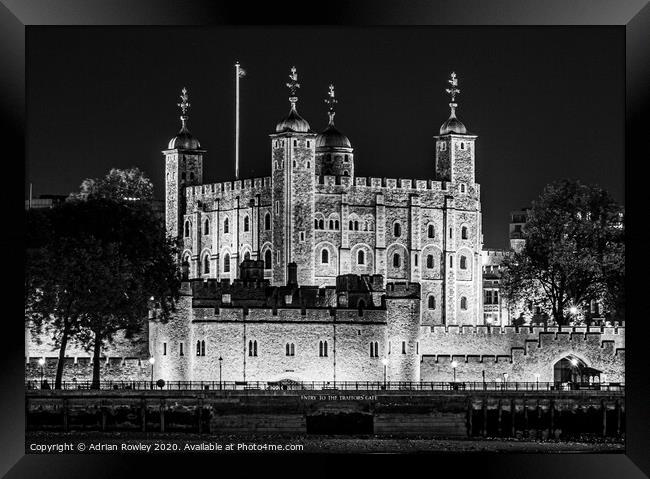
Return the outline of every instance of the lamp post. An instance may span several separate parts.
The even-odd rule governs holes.
[[[539,380],[540,374],[538,373],[535,374],[536,382],[536,390],[539,390]]]
[[[453,371],[453,381],[455,384],[456,380],[456,369],[458,365],[458,362],[454,360],[451,364]]]
[[[223,358],[220,356],[218,360],[219,362],[219,389],[222,390],[222,364]]]
[[[386,389],[387,375],[387,366],[388,362],[387,358],[383,358],[382,361],[382,363],[384,367],[384,389]]]
[[[150,389],[154,390],[153,389],[154,368],[155,359],[152,355],[149,359],[149,360],[151,367],[151,382]]]
[[[507,383],[508,375],[507,373],[503,373],[504,383],[504,388],[507,389]]]
[[[44,368],[45,360],[43,357],[38,360],[38,363],[40,367],[40,377],[41,375],[40,381],[40,385],[41,389],[43,388]]]

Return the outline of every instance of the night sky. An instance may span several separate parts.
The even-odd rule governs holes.
[[[25,187],[32,181],[35,194],[66,194],[77,189],[83,178],[103,176],[110,168],[140,167],[154,182],[156,196],[163,199],[163,150],[179,128],[178,96],[182,87],[188,87],[191,105],[188,126],[207,151],[204,160],[204,178],[206,183],[234,179],[234,62],[238,59],[248,75],[241,80],[241,179],[270,175],[270,145],[268,135],[289,110],[287,79],[291,65],[297,66],[300,84],[298,110],[316,132],[327,125],[327,106],[324,101],[329,83],[334,82],[338,99],[336,126],[349,137],[354,148],[357,176],[427,179],[434,176],[434,139],[449,112],[446,80],[453,69],[459,77],[458,116],[471,133],[477,134],[477,182],[481,184],[485,248],[506,248],[509,212],[529,204],[548,182],[567,177],[603,186],[622,204],[624,199],[624,29],[620,27],[543,28],[447,27],[397,28],[294,28],[212,28],[28,28],[27,83],[27,157]]]

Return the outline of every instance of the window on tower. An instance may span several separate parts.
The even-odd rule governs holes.
[[[432,310],[434,310],[436,306],[435,296],[431,295],[428,298],[428,308]]]
[[[400,237],[401,235],[401,227],[400,223],[396,222],[394,225],[394,236],[396,237]]]
[[[247,214],[244,218],[244,232],[248,232],[250,228],[250,220],[248,215]]]
[[[467,310],[467,298],[463,296],[460,300],[460,304],[461,310]]]
[[[464,255],[460,257],[460,269],[465,270],[467,269],[467,259]]]
[[[429,224],[427,230],[427,234],[428,238],[434,238],[435,236],[435,231],[434,226],[433,224]]]
[[[206,218],[205,222],[204,223],[204,235],[208,235],[210,231],[209,224],[209,219]]]
[[[464,225],[461,229],[461,238],[465,240],[468,239],[468,228],[465,226]]]
[[[393,258],[393,267],[398,268],[401,266],[401,258],[399,254],[398,253],[394,253]]]
[[[267,231],[271,229],[271,217],[270,213],[267,212],[265,215],[265,230],[267,230]]]
[[[223,226],[223,232],[225,233],[229,233],[229,220],[227,217],[224,219]]]
[[[189,237],[190,235],[190,223],[188,219],[185,223],[184,228],[184,235],[185,237]]]
[[[434,267],[434,259],[433,255],[427,255],[427,257],[426,264],[428,269],[433,269]]]
[[[323,249],[321,253],[321,263],[324,264],[328,264],[329,262],[329,253],[327,249]]]
[[[265,269],[271,269],[272,267],[272,254],[270,249],[269,249],[267,250],[266,250],[264,258],[265,264]]]
[[[204,274],[209,274],[210,272],[210,262],[209,255],[206,254],[206,257],[205,255],[203,263],[204,269]]]
[[[223,272],[225,273],[229,273],[230,271],[230,257],[228,253],[226,253],[223,260]]]
[[[364,265],[365,263],[365,255],[363,250],[360,250],[358,253],[357,263],[360,265]]]

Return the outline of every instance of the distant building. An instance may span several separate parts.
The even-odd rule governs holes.
[[[530,210],[530,208],[524,208],[517,211],[512,211],[510,214],[509,234],[510,242],[510,247],[513,251],[518,252],[522,249],[525,243],[524,235],[525,233],[525,224],[527,223]]]
[[[51,208],[57,205],[62,203],[66,200],[67,196],[63,195],[41,195],[37,198],[27,199],[25,201],[25,210],[34,209]]]
[[[484,324],[489,325],[509,325],[510,321],[509,310],[506,301],[501,293],[501,287],[500,283],[502,263],[509,251],[503,250],[489,250],[483,249],[482,254],[483,292],[483,306]]]

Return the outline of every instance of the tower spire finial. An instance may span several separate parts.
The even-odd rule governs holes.
[[[186,87],[182,87],[180,98],[181,98],[181,103],[176,104],[181,110],[181,114],[180,118],[182,123],[182,128],[186,128],[186,122],[188,118],[187,111],[191,105],[190,106],[188,92]]]
[[[335,96],[334,84],[329,85],[328,97],[323,101],[329,105],[328,115],[329,117],[329,124],[330,126],[334,125],[334,117],[336,113],[334,104],[339,103]]]
[[[449,105],[451,109],[451,116],[455,116],[455,110],[458,106],[455,100],[456,95],[460,93],[460,89],[457,88],[458,84],[458,81],[456,73],[452,71],[450,75],[450,79],[446,81],[451,84],[451,88],[447,88],[446,91],[451,97],[451,101]]]
[[[300,88],[300,83],[298,83],[298,76],[297,71],[295,66],[292,66],[291,70],[291,74],[289,76],[290,81],[285,84],[290,89],[290,95],[289,100],[291,104],[292,109],[295,109],[295,105],[299,98],[296,95],[298,88]]]

